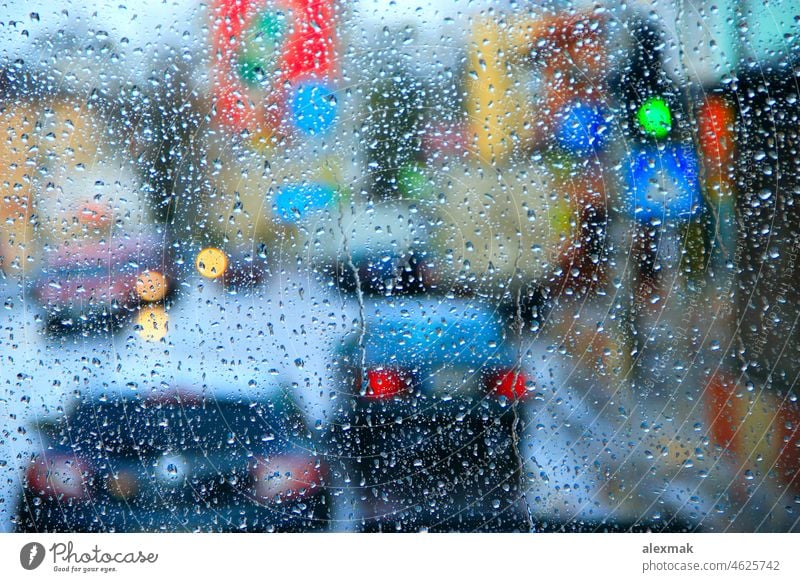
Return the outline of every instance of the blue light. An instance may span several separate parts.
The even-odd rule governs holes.
[[[604,110],[599,105],[579,102],[574,102],[566,108],[556,133],[556,139],[561,147],[574,155],[585,156],[603,149],[607,144],[609,137],[609,131]]]
[[[305,218],[310,214],[328,207],[334,198],[334,191],[329,185],[318,183],[294,183],[280,187],[275,194],[274,204],[275,208],[275,215],[284,223],[294,224]]]
[[[671,144],[661,150],[653,146],[633,151],[625,165],[627,198],[626,205],[630,214],[640,222],[649,223],[654,219],[687,219],[701,210],[701,200],[697,158],[692,148],[682,145]]]
[[[308,82],[297,85],[290,99],[290,109],[295,126],[300,130],[308,134],[316,135],[326,132],[335,122],[337,115],[337,102],[333,92],[324,85],[314,82]]]

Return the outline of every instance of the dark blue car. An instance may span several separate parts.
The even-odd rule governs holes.
[[[508,338],[500,315],[476,299],[409,295],[404,297],[384,297],[365,300],[361,325],[343,343],[338,371],[342,382],[334,425],[326,439],[339,520],[348,520],[354,529],[370,531],[503,531],[528,530],[530,525],[520,490],[520,463],[516,430],[520,427],[517,405],[532,387],[518,367],[514,342]]]
[[[41,429],[42,448],[30,461],[16,515],[18,531],[30,532],[214,532],[237,531],[255,532],[324,530],[328,528],[330,504],[326,487],[327,469],[313,452],[304,418],[287,395],[272,394],[270,398],[158,391],[149,396],[89,397]]]

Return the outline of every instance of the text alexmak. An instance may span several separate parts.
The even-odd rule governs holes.
[[[668,554],[673,554],[677,553],[682,554],[693,553],[693,547],[689,542],[679,546],[673,545],[655,545],[651,543],[643,547],[642,553],[647,554],[653,553]]]

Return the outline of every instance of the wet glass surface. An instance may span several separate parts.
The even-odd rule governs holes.
[[[611,531],[786,532],[800,529],[800,413],[796,383],[800,353],[797,280],[800,120],[796,2],[728,2],[698,6],[679,0],[658,3],[454,1],[215,0],[205,5],[184,1],[109,6],[39,2],[5,7],[0,18],[0,183],[0,529],[7,531],[461,531]]]

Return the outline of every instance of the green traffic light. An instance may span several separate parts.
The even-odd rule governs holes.
[[[671,113],[668,105],[664,99],[660,97],[650,97],[639,108],[637,114],[637,118],[644,132],[656,138],[664,138],[670,131],[672,126],[671,117]]]

